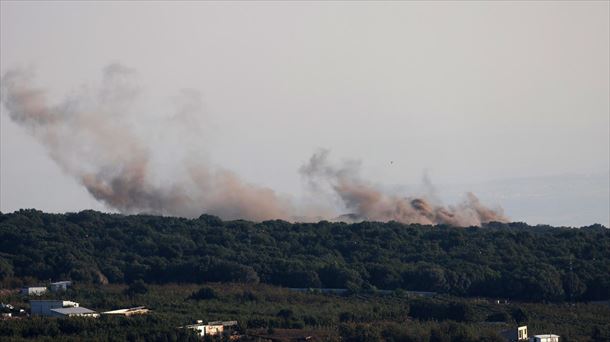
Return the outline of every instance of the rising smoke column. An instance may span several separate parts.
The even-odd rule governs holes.
[[[47,103],[45,91],[34,86],[32,82],[32,73],[25,70],[10,70],[2,78],[2,100],[12,120],[26,129],[44,145],[52,159],[67,173],[74,177],[98,200],[110,207],[125,213],[143,213],[195,217],[204,212],[218,215],[226,219],[240,218],[253,220],[276,219],[290,219],[290,202],[279,198],[272,190],[245,183],[230,171],[212,167],[192,156],[187,155],[177,163],[171,175],[165,179],[156,179],[153,163],[155,152],[151,142],[137,135],[134,120],[141,91],[135,84],[135,71],[118,64],[111,64],[104,69],[101,85],[96,88],[84,88],[54,106]],[[170,119],[176,121],[189,119],[184,112],[180,111]],[[194,127],[190,122],[184,122],[183,127]]]
[[[45,91],[34,86],[31,71],[11,70],[2,77],[2,100],[12,120],[26,129],[45,146],[50,156],[64,171],[79,181],[91,195],[109,207],[124,213],[146,213],[190,217],[196,217],[203,213],[210,213],[226,219],[247,219],[257,221],[276,219],[308,221],[336,217],[338,212],[330,206],[323,205],[295,208],[291,199],[278,196],[273,190],[244,182],[236,173],[208,164],[197,152],[205,145],[198,140],[185,142],[185,136],[199,137],[202,129],[196,119],[202,112],[196,92],[186,92],[186,104],[177,108],[176,113],[160,124],[160,133],[145,127],[145,136],[137,134],[143,119],[150,119],[147,112],[141,113],[138,105],[143,91],[135,84],[135,71],[118,64],[113,64],[104,68],[102,81],[99,87],[81,89],[55,105],[48,104]],[[482,205],[474,195],[469,194],[464,202],[456,206],[443,207],[423,198],[402,197],[385,193],[359,176],[357,164],[350,163],[337,167],[328,162],[328,151],[322,151],[313,155],[300,171],[314,191],[314,198],[325,199],[328,189],[340,199],[344,207],[354,213],[360,219],[383,221],[393,220],[405,223],[446,224],[457,226],[479,225],[486,222],[507,220],[500,211],[494,211]],[[168,154],[164,155],[154,140],[162,136],[173,158],[169,174],[160,175],[158,159],[167,164]]]
[[[301,173],[316,192],[325,187],[330,187],[339,198],[346,209],[352,211],[352,217],[363,220],[388,221],[392,220],[404,223],[435,224],[445,224],[455,226],[479,226],[483,223],[494,221],[504,222],[508,220],[500,210],[496,211],[483,206],[475,195],[468,193],[465,201],[456,206],[443,207],[432,203],[424,198],[402,197],[385,193],[379,190],[372,184],[359,176],[359,165],[355,163],[347,163],[338,167],[331,164],[328,159],[329,151],[321,150],[310,158],[309,162],[300,169]]]

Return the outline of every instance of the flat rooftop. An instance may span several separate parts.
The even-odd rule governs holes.
[[[65,308],[58,308],[52,309],[50,310],[58,313],[67,315],[74,314],[85,314],[96,313],[96,312],[87,308],[83,307],[69,307]]]

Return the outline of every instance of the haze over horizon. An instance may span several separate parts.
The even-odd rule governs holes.
[[[133,71],[133,87],[140,95],[135,116],[96,118],[102,122],[117,120],[154,151],[154,180],[166,184],[181,156],[191,155],[214,170],[228,170],[246,184],[274,190],[280,200],[288,195],[303,206],[322,201],[312,196],[299,171],[320,148],[330,150],[338,165],[358,165],[358,177],[390,197],[436,196],[439,206],[458,205],[471,190],[490,208],[502,207],[511,221],[576,226],[600,223],[609,226],[610,189],[609,185],[610,73],[609,3],[605,2],[567,2],[435,4],[414,3],[178,3],[141,3],[1,2],[0,74],[19,68],[34,72],[36,88],[44,89],[50,106],[96,92],[102,68],[119,65]],[[73,168],[60,167],[48,145],[10,119],[11,114],[3,101],[0,118],[0,211],[5,212],[31,207],[55,213],[85,209],[109,210],[69,174]],[[323,201],[346,214],[349,210],[332,196]],[[425,173],[433,180],[434,192],[421,180]],[[217,200],[208,204],[220,210]],[[130,153],[119,159],[127,162]]]

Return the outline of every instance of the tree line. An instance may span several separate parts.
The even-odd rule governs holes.
[[[349,224],[341,222],[293,223],[277,220],[258,223],[240,220],[224,221],[215,216],[203,215],[195,219],[141,215],[106,214],[94,211],[60,214],[50,214],[35,210],[22,210],[9,214],[0,214],[0,286],[34,285],[50,280],[70,280],[87,283],[133,283],[137,281],[154,284],[224,282],[265,283],[287,287],[310,288],[346,288],[350,291],[400,290],[431,291],[461,296],[481,296],[536,301],[581,301],[610,299],[610,230],[600,225],[577,228],[559,228],[547,226],[530,226],[524,223],[490,223],[480,227],[461,228],[412,224],[369,222]]]

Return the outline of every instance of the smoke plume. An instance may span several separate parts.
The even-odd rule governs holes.
[[[500,210],[496,211],[483,206],[474,194],[468,193],[465,201],[459,205],[446,207],[434,204],[425,198],[402,197],[385,193],[376,188],[373,184],[362,179],[359,175],[359,165],[355,163],[347,163],[341,166],[334,166],[328,161],[328,150],[322,150],[312,156],[307,164],[302,167],[300,171],[308,181],[309,185],[315,189],[330,187],[339,198],[346,209],[351,211],[350,216],[344,217],[352,220],[396,221],[404,223],[435,224],[445,224],[455,226],[479,226],[483,223],[494,221],[504,222],[508,220]]]
[[[196,119],[201,116],[202,105],[197,93],[192,91],[183,92],[179,107],[168,116],[156,118],[139,107],[142,91],[135,81],[135,71],[118,64],[112,64],[104,69],[100,86],[92,88],[83,87],[57,104],[50,104],[45,91],[35,86],[32,80],[32,73],[25,70],[11,70],[2,77],[2,100],[12,120],[26,129],[45,146],[50,156],[64,171],[79,181],[92,196],[109,207],[124,213],[147,213],[188,217],[195,217],[205,212],[227,219],[246,219],[258,221],[269,219],[310,220],[339,215],[336,208],[295,208],[292,199],[280,196],[273,190],[244,182],[235,173],[213,165],[206,161],[201,150],[201,123]],[[445,224],[460,226],[478,225],[491,221],[507,221],[501,213],[484,207],[473,194],[469,194],[465,202],[453,207],[444,207],[422,198],[401,197],[382,192],[359,176],[357,164],[347,164],[337,167],[329,163],[327,150],[313,155],[300,171],[315,194],[321,198],[330,195],[339,198],[341,210],[353,212],[352,218],[383,221],[393,220],[406,223]],[[172,150],[172,139],[179,139],[183,152]],[[159,125],[148,127],[144,124],[145,120],[162,121]]]
[[[116,63],[104,69],[103,78],[98,89],[82,89],[55,106],[48,104],[45,92],[33,86],[31,73],[24,70],[11,70],[2,77],[2,100],[12,120],[24,127],[46,147],[51,157],[64,171],[73,176],[98,200],[110,207],[125,213],[148,213],[194,217],[204,212],[214,213],[228,219],[242,218],[256,220],[272,218],[289,219],[291,208],[288,202],[279,198],[272,190],[244,183],[232,172],[211,166],[192,155],[187,155],[176,163],[172,173],[163,180],[156,179],[153,164],[155,153],[151,142],[138,135],[133,121],[138,118],[134,111],[141,92],[134,80],[135,72]],[[163,125],[180,124],[184,127],[192,127],[187,106],[182,108]]]

